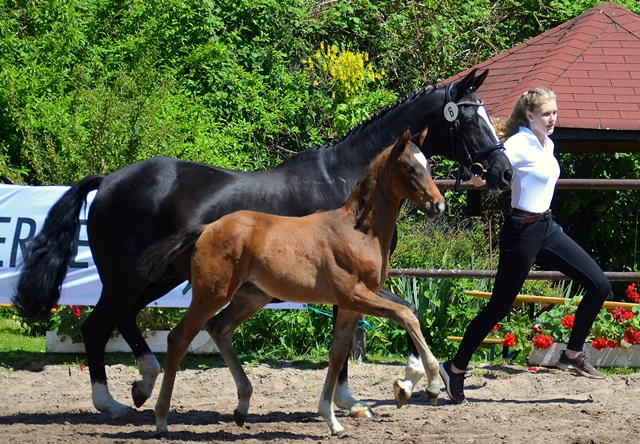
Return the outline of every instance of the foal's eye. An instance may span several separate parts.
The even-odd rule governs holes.
[[[407,165],[405,168],[406,173],[410,175],[414,175],[416,172],[415,168],[413,166]]]

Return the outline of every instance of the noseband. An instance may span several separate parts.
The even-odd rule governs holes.
[[[462,161],[456,159],[454,134],[457,134],[465,150],[466,159],[470,165],[468,169],[470,173],[477,177],[484,178],[488,171],[479,161],[480,157],[485,157],[495,150],[504,150],[504,144],[499,141],[490,146],[479,149],[476,148],[468,134],[462,126],[458,118],[459,113],[457,109],[461,106],[475,106],[479,107],[483,105],[483,101],[474,102],[466,101],[454,102],[451,97],[451,90],[455,82],[452,82],[446,86],[445,93],[445,98],[446,102],[444,110],[444,117],[450,124],[450,135],[452,148],[454,146],[453,155],[454,160],[459,162],[460,166],[454,189],[457,193],[464,168]],[[492,168],[497,158],[495,158],[489,167],[489,171]]]

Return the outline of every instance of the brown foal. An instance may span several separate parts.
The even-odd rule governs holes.
[[[192,301],[185,315],[169,336],[164,377],[155,409],[157,435],[167,434],[167,419],[176,373],[191,341],[205,324],[230,369],[238,389],[239,403],[234,415],[236,422],[242,425],[247,415],[252,388],[232,345],[232,336],[235,328],[275,298],[293,302],[336,304],[340,309],[335,324],[328,370],[318,409],[334,435],[342,434],[344,429],[334,416],[333,401],[338,374],[348,354],[352,335],[361,314],[390,318],[406,329],[417,345],[423,365],[417,365],[418,379],[426,373],[428,379],[427,396],[435,404],[440,391],[438,363],[430,351],[421,332],[419,321],[407,307],[386,300],[376,294],[387,278],[390,247],[402,201],[406,199],[421,207],[431,218],[441,214],[445,209],[444,199],[434,184],[426,158],[410,140],[410,134],[407,130],[395,144],[381,153],[371,164],[347,202],[340,209],[299,217],[285,217],[241,210],[195,230],[188,230],[157,243],[145,252],[138,264],[141,274],[152,281],[161,275],[176,254],[195,243],[191,264]],[[410,395],[395,381],[396,403],[400,407]],[[228,302],[229,306],[216,315]]]

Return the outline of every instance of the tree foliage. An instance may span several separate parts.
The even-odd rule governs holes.
[[[473,2],[358,0],[333,1],[291,0],[38,0],[0,0],[0,176],[6,182],[36,184],[69,184],[89,174],[107,173],[152,156],[165,155],[237,169],[250,170],[271,168],[289,155],[341,134],[379,108],[411,92],[441,80],[485,60],[570,19],[600,2],[591,0],[478,0]],[[566,227],[608,267],[637,269],[637,214],[627,217],[628,209],[640,207],[637,192],[559,192],[555,204],[570,218],[583,222]],[[623,170],[638,171],[638,153],[611,158],[599,157],[600,170],[612,177],[622,177]],[[573,177],[591,177],[594,170],[590,161],[577,156],[563,159],[563,170]],[[452,174],[452,162],[435,159],[433,172],[440,177]],[[348,75],[339,85],[322,63]],[[635,0],[622,0],[618,3],[638,13],[640,8]],[[465,198],[448,194],[454,209],[463,207]],[[615,256],[602,246],[614,245]],[[356,87],[345,94],[347,84]]]

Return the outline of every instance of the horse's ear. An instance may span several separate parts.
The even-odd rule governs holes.
[[[459,100],[471,86],[474,86],[475,77],[476,71],[477,73],[477,68],[475,68],[460,81],[456,87],[456,93],[457,97],[453,100]]]
[[[426,137],[428,130],[428,126],[421,132],[416,134],[411,137],[411,141],[419,147],[421,147]]]
[[[475,78],[473,84],[474,88],[477,90],[482,84],[486,78],[489,73],[489,70],[487,69],[480,75],[476,77]]]

